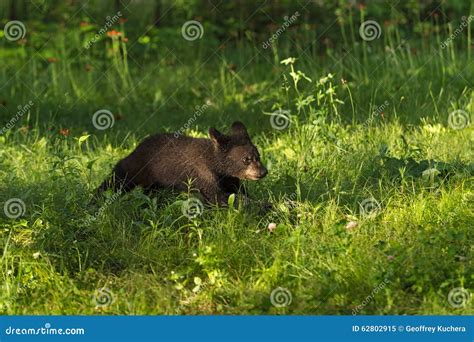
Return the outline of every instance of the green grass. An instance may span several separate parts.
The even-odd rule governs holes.
[[[187,42],[178,34],[152,53],[131,40],[127,59],[119,52],[119,41],[98,42],[91,50],[83,50],[83,33],[74,29],[54,32],[53,38],[40,50],[3,41],[0,50],[5,67],[0,69],[1,99],[0,118],[5,125],[16,114],[18,105],[34,104],[0,139],[0,204],[17,197],[25,203],[25,214],[15,219],[0,214],[1,283],[0,313],[11,314],[351,314],[356,310],[358,314],[473,314],[473,300],[456,309],[447,300],[451,290],[461,287],[471,292],[474,287],[472,242],[474,237],[473,184],[474,130],[472,124],[456,131],[448,125],[448,114],[457,108],[471,114],[474,109],[474,68],[463,43],[433,53],[442,37],[403,45],[389,29],[381,40],[351,45],[347,51],[328,50],[321,56],[299,43],[289,45],[290,31],[281,36],[278,48],[262,50],[256,42],[229,43],[221,50],[210,41]],[[127,155],[145,136],[160,131],[178,131],[193,115],[196,106],[209,105],[185,132],[204,137],[210,125],[225,130],[236,119],[246,123],[270,173],[263,181],[246,183],[254,202],[248,207],[236,209],[205,207],[202,215],[190,221],[180,209],[187,195],[147,197],[140,189],[117,198],[112,195],[98,203],[91,201],[92,193],[117,160]],[[99,109],[108,109],[117,116],[113,127],[101,131],[94,128],[91,116]],[[278,109],[290,111],[291,124],[284,130],[273,129],[268,115]],[[279,286],[291,291],[292,303],[280,309],[271,304],[270,293]],[[370,215],[362,214],[360,203],[373,198],[381,207]],[[101,307],[94,298],[103,287],[114,300]],[[291,68],[304,74],[295,87]],[[298,59],[287,66],[278,62],[293,55]],[[262,201],[274,205],[268,212],[259,211]],[[278,226],[271,234],[267,227],[271,222]]]

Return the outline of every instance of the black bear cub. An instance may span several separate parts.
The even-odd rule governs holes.
[[[98,189],[99,194],[109,188],[116,190],[129,191],[138,185],[146,189],[172,188],[184,192],[190,179],[192,183],[192,187],[198,190],[208,202],[226,205],[230,194],[239,192],[241,179],[258,180],[266,176],[267,170],[261,163],[258,150],[252,143],[244,124],[237,121],[232,124],[230,136],[223,134],[214,128],[209,129],[210,139],[196,138],[173,134],[158,134],[150,137],[141,142],[131,154],[117,163],[110,178],[104,181]]]

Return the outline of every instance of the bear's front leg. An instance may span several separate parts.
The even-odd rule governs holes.
[[[197,180],[193,185],[199,191],[206,201],[213,204],[217,204],[223,206],[227,206],[228,202],[228,198],[232,193],[227,192],[218,186],[218,182],[205,182]]]

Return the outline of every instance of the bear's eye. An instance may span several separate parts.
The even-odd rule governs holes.
[[[244,157],[242,160],[245,165],[249,165],[251,162],[251,158],[249,157]]]

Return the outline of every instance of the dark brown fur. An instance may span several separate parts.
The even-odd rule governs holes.
[[[192,187],[200,191],[206,200],[212,203],[227,204],[228,196],[239,191],[241,179],[257,180],[266,176],[268,170],[261,164],[259,154],[256,148],[252,143],[245,127],[241,122],[234,122],[231,128],[231,135],[222,134],[214,128],[209,129],[210,139],[196,138],[170,134],[158,134],[144,140],[130,155],[118,162],[113,171],[112,177],[103,182],[97,191],[100,193],[111,187],[115,190],[129,191],[137,186],[141,186],[146,189],[169,188],[185,191],[187,187],[187,182],[192,181]]]

